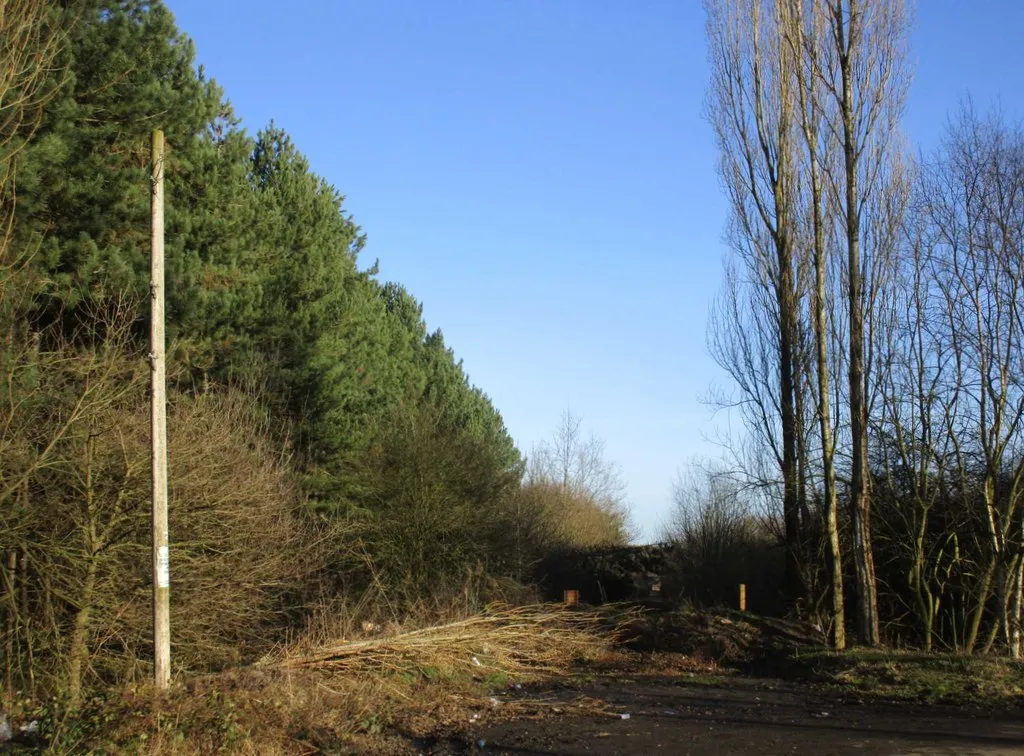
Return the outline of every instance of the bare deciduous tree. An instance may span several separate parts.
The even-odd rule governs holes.
[[[989,647],[1000,628],[1015,658],[1021,656],[1021,557],[1020,510],[1024,472],[1024,381],[1024,310],[1019,296],[1024,287],[1024,134],[993,119],[979,119],[970,107],[965,107],[952,129],[941,156],[929,169],[922,192],[927,201],[925,211],[934,236],[930,267],[937,283],[945,337],[939,347],[951,354],[954,389],[962,395],[962,410],[948,429],[964,491],[969,493],[972,469],[981,469],[982,522],[988,538],[987,553],[964,646],[969,651],[974,650],[991,593],[996,593],[998,612],[985,647]]]
[[[809,4],[810,12],[822,14],[825,33],[818,36],[821,46],[814,69],[833,106],[822,110],[828,126],[839,143],[842,157],[837,171],[824,174],[845,248],[848,322],[848,391],[851,451],[851,513],[857,596],[858,634],[862,642],[875,646],[880,642],[876,578],[872,553],[870,476],[868,452],[868,403],[865,319],[871,307],[870,295],[876,260],[887,253],[885,229],[899,228],[902,205],[887,194],[899,122],[904,104],[908,82],[904,64],[908,16],[903,0],[816,0]],[[874,223],[864,222],[873,213]]]
[[[582,417],[567,409],[561,416],[559,425],[550,442],[542,442],[534,448],[528,468],[529,479],[533,482],[545,482],[559,484],[564,491],[575,496],[588,498],[605,511],[626,516],[625,487],[618,466],[605,456],[605,442],[593,434],[585,436],[582,429]]]
[[[945,431],[957,411],[957,392],[946,392],[951,356],[942,346],[941,323],[935,323],[936,288],[928,261],[930,240],[924,224],[910,222],[897,274],[880,311],[882,316],[876,342],[876,383],[880,400],[875,426],[878,445],[875,456],[890,511],[884,514],[892,532],[890,540],[904,556],[900,561],[912,599],[909,606],[919,625],[922,644],[930,651],[937,636],[935,625],[946,596],[951,569],[958,553],[959,536],[955,531],[934,536],[933,513],[946,486],[946,462],[950,455],[950,437]]]
[[[825,126],[823,113],[827,100],[820,78],[816,75],[819,40],[824,32],[822,14],[812,11],[806,13],[797,1],[784,6],[785,36],[793,50],[800,129],[806,154],[805,172],[807,189],[803,217],[806,243],[810,247],[814,277],[811,300],[811,315],[814,349],[816,403],[821,461],[821,480],[825,527],[829,553],[828,568],[832,601],[833,629],[832,641],[835,648],[842,650],[846,645],[842,563],[838,521],[838,503],[835,468],[835,446],[830,396],[831,388],[829,349],[829,241],[831,236],[826,226],[826,198],[823,186],[823,172],[830,170],[834,154],[834,142]]]
[[[787,552],[786,591],[790,600],[800,599],[804,591],[800,562],[800,462],[798,454],[797,378],[798,302],[794,221],[798,184],[795,149],[794,55],[781,33],[782,6],[765,0],[709,0],[706,4],[711,73],[707,110],[719,144],[720,170],[731,205],[731,242],[742,261],[745,277],[771,295],[762,300],[772,324],[770,346],[777,386],[777,408],[763,414],[768,429],[778,421],[785,540]],[[746,399],[766,410],[770,403],[746,390]],[[726,321],[725,327],[743,329],[741,323]],[[745,370],[741,365],[731,365],[733,372]]]
[[[763,606],[775,603],[760,588],[779,579],[782,566],[775,536],[757,514],[757,491],[748,487],[723,464],[696,460],[679,473],[673,489],[674,508],[665,529],[665,539],[679,546],[681,578],[685,593],[689,598],[709,604],[734,604],[738,584],[750,585],[757,602]]]
[[[753,316],[736,306],[717,308],[711,329],[731,328],[732,335],[713,334],[712,351],[737,380],[754,432],[779,450],[790,594],[794,595],[803,520],[808,518],[807,481],[819,480],[823,493],[834,616],[843,617],[841,554],[838,534],[835,425],[832,414],[830,334],[839,337],[848,372],[845,403],[849,418],[851,513],[860,638],[869,645],[880,642],[872,551],[868,419],[873,392],[871,371],[876,302],[887,284],[907,196],[907,183],[900,159],[898,125],[905,97],[904,44],[908,19],[902,0],[717,0],[707,3],[711,74],[709,113],[719,143],[722,175],[731,204],[731,239],[739,261],[731,270],[727,285],[736,290],[738,282],[751,291],[749,301],[764,308],[765,316]],[[813,474],[805,425],[812,393],[822,474]],[[779,389],[765,391],[764,356],[771,355]],[[845,252],[838,276],[830,274],[833,242]],[[840,292],[847,298],[843,322],[829,317]],[[840,620],[833,640],[840,647],[846,642]],[[804,340],[812,332],[814,361]],[[727,300],[736,303],[743,299],[731,293]]]

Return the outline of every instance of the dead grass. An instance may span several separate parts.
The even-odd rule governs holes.
[[[495,607],[484,613],[448,623],[348,642],[304,639],[265,658],[256,666],[179,681],[169,695],[160,699],[149,688],[129,688],[88,702],[72,719],[47,720],[42,733],[57,753],[80,752],[178,754],[223,752],[245,754],[294,754],[324,752],[408,753],[415,739],[457,734],[482,720],[531,715],[565,704],[505,694],[525,683],[565,673],[583,660],[596,659],[607,653],[622,624],[604,612],[579,611],[552,604],[520,607]]]

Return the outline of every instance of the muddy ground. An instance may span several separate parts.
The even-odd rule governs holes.
[[[717,756],[740,754],[1024,754],[1024,709],[1009,707],[911,703],[860,698],[812,684],[742,676],[706,677],[686,672],[661,675],[654,669],[637,674],[603,673],[583,683],[530,690],[501,697],[491,716],[485,714],[460,735],[417,744],[424,754],[486,753],[527,755],[624,754],[707,754]],[[487,722],[500,717],[500,708],[510,705],[522,712],[505,722]],[[536,713],[530,711],[528,700],[538,702]]]
[[[484,753],[564,755],[589,754],[707,754],[711,756],[794,754],[1024,754],[1024,689],[999,677],[1008,673],[1017,684],[1021,673],[1001,666],[975,668],[935,657],[893,657],[880,663],[862,654],[820,657],[825,640],[818,629],[805,624],[727,612],[674,611],[639,614],[621,651],[558,680],[530,689],[506,690],[493,697],[491,709],[469,714],[468,730],[433,741],[417,743],[425,754]],[[992,682],[997,689],[979,696]]]

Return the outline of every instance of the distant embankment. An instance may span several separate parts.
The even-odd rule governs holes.
[[[557,552],[544,559],[539,568],[539,580],[544,599],[552,601],[562,600],[566,589],[579,591],[579,601],[590,604],[624,601],[659,602],[673,603],[682,596],[679,547],[673,544],[653,544],[638,546],[616,547],[583,551],[569,550]]]

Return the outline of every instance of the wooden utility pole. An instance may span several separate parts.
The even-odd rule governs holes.
[[[152,135],[152,166],[151,211],[152,244],[151,261],[151,311],[150,344],[151,376],[152,502],[154,648],[155,685],[160,690],[168,688],[170,677],[169,557],[166,434],[165,336],[164,321],[164,138],[162,130],[156,129]]]

